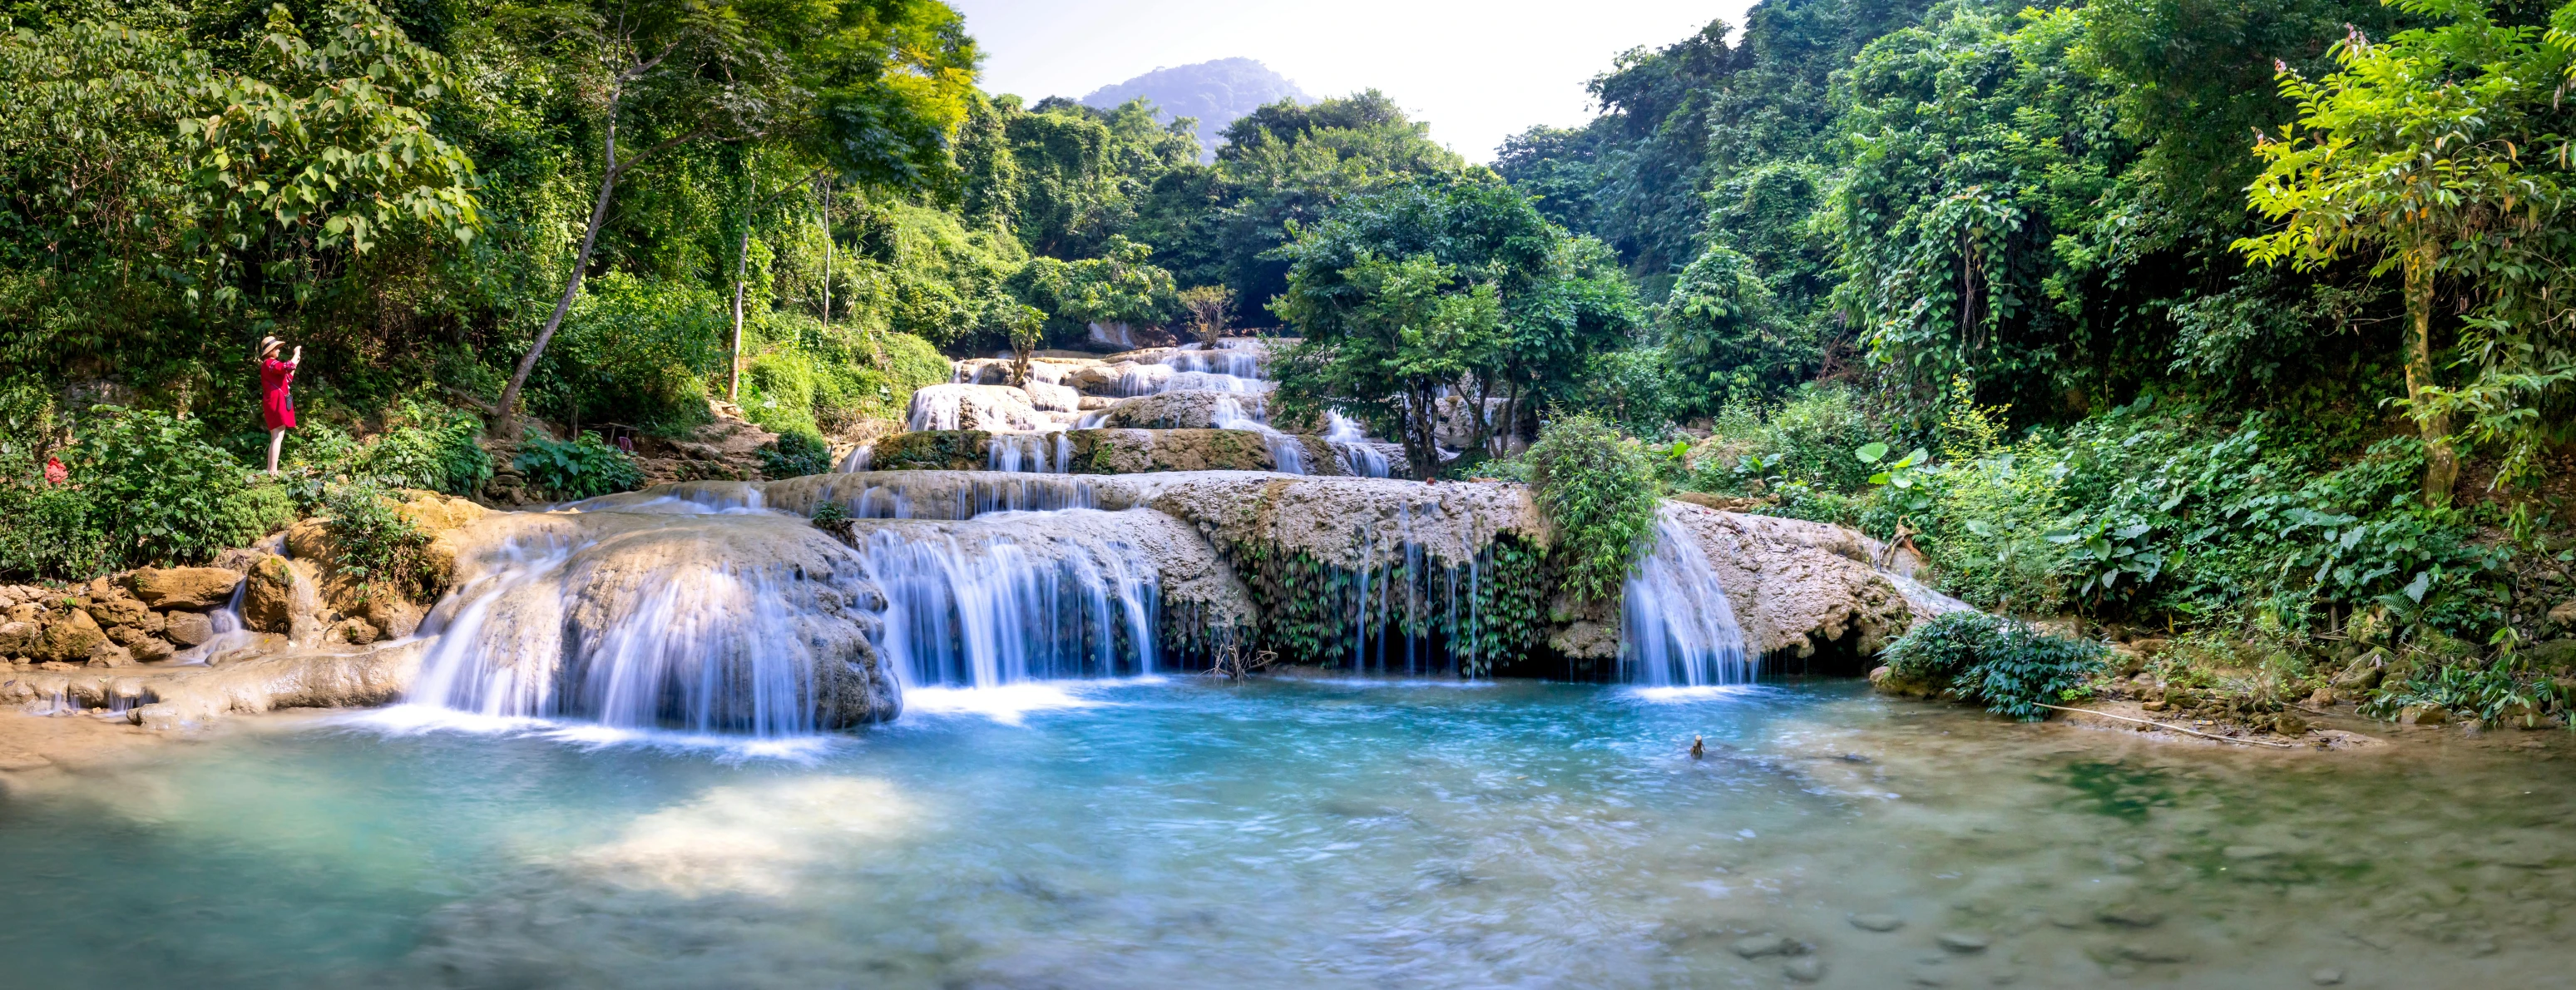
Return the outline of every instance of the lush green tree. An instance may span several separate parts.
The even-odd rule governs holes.
[[[2565,235],[2552,232],[2571,191],[2564,125],[2576,119],[2562,108],[2571,53],[2546,39],[2542,27],[2501,24],[2479,0],[2404,0],[2405,9],[2444,20],[2376,44],[2356,28],[2335,49],[2339,70],[2314,82],[2281,65],[2283,91],[2299,104],[2298,120],[2264,136],[2255,151],[2269,166],[2249,189],[2252,206],[2282,226],[2238,242],[2252,259],[2310,269],[2356,252],[2377,254],[2375,273],[2400,272],[2406,313],[2404,356],[2407,398],[2426,450],[2425,498],[2447,500],[2459,472],[2451,435],[2456,402],[2443,401],[2433,333],[2442,279],[2455,279],[2504,306],[2533,306],[2532,297],[2557,291],[2556,309],[2513,313],[2555,331],[2514,331],[2509,317],[2491,318],[2488,327],[2519,336],[2524,346],[2491,349],[2485,372],[2522,380],[2485,389],[2486,415],[2520,421],[2536,417],[2524,403],[2576,378],[2576,361],[2566,329],[2566,257],[2538,254],[2567,246]]]
[[[578,295],[620,179],[641,163],[701,141],[755,141],[791,124],[805,125],[838,170],[886,183],[923,184],[945,173],[945,142],[966,109],[975,52],[952,9],[929,0],[858,0],[845,4],[787,6],[662,2],[641,4],[556,0],[503,9],[494,18],[545,35],[572,54],[561,61],[598,90],[599,154],[595,196],[562,293],[501,394],[499,431],[512,435],[518,394]],[[620,128],[628,129],[632,144],[620,151]]]
[[[1477,411],[1503,399],[1502,412],[1479,415],[1479,448],[1493,431],[1571,392],[1591,355],[1629,342],[1638,314],[1608,249],[1549,224],[1521,193],[1496,181],[1469,179],[1394,183],[1343,203],[1279,253],[1290,262],[1289,288],[1271,308],[1304,338],[1283,360],[1281,406],[1292,413],[1330,406],[1404,439],[1417,470],[1437,467],[1435,397],[1452,390]]]

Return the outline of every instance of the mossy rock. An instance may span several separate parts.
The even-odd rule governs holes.
[[[2537,644],[2524,651],[2524,658],[2534,669],[2555,674],[2576,671],[2576,638],[2563,638]]]
[[[931,430],[899,433],[879,441],[872,450],[870,465],[874,470],[984,470],[989,464],[990,432],[978,430]]]

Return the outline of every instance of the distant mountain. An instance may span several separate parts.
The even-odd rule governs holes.
[[[1152,100],[1165,120],[1186,116],[1197,118],[1202,161],[1212,161],[1221,131],[1235,120],[1262,106],[1288,97],[1302,104],[1314,101],[1289,80],[1251,58],[1230,58],[1157,70],[1095,91],[1080,100],[1086,105],[1105,110],[1140,96]]]

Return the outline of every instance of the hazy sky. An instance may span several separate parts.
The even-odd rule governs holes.
[[[1257,59],[1319,98],[1376,86],[1430,126],[1432,137],[1475,161],[1489,161],[1501,139],[1536,124],[1573,125],[1592,115],[1584,83],[1629,47],[1668,45],[1717,17],[1739,26],[1752,0],[1599,0],[1543,3],[1388,0],[951,0],[986,53],[983,88],[1035,100],[1050,95],[1074,97],[1155,69],[1235,56]]]

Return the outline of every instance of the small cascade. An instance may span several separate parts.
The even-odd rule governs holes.
[[[902,471],[864,472],[817,476],[821,484],[812,490],[810,505],[801,500],[780,508],[808,516],[822,503],[837,503],[854,519],[917,519],[963,521],[994,512],[1055,510],[1096,507],[1099,503],[1097,487],[1091,478],[1031,469],[1000,475],[980,472]],[[1032,435],[1057,441],[1053,455],[1060,466],[1070,459],[1070,448],[1062,433]]]
[[[1274,469],[1282,473],[1307,475],[1306,448],[1299,440],[1270,426],[1258,412],[1263,406],[1258,399],[1253,400],[1253,410],[1247,411],[1241,401],[1229,394],[1217,399],[1211,422],[1215,428],[1253,431],[1263,435],[1266,447],[1272,458]]]
[[[1322,439],[1333,447],[1342,461],[1346,473],[1354,476],[1383,478],[1390,476],[1390,464],[1385,454],[1367,441],[1364,428],[1360,424],[1338,412],[1327,412],[1327,430],[1322,435]]]
[[[206,613],[213,633],[204,643],[176,652],[169,662],[173,664],[203,664],[229,651],[255,645],[259,640],[259,634],[247,630],[243,624],[241,606],[250,582],[245,581],[236,586],[225,607]]]
[[[857,445],[835,466],[838,473],[852,473],[870,470],[874,446],[870,443]]]
[[[1200,344],[1193,343],[1174,348],[1164,356],[1163,363],[1178,371],[1220,374],[1241,379],[1258,379],[1263,377],[1261,345],[1256,341],[1244,339],[1219,340],[1217,349],[1209,350]]]
[[[1007,516],[967,531],[879,525],[858,542],[867,570],[887,599],[882,653],[904,679],[905,687],[950,686],[991,687],[1025,680],[1143,675],[1157,670],[1158,578],[1154,562],[1121,542],[1094,548],[1070,539],[1023,539],[1011,522],[1034,524],[1106,516],[1095,509]]]
[[[1621,679],[1647,686],[1712,686],[1750,683],[1755,672],[1728,599],[1697,539],[1670,518],[1659,518],[1652,550],[1636,563],[1624,585],[1621,621]]]
[[[1072,451],[1069,437],[1062,430],[1043,433],[994,433],[988,437],[988,470],[1002,472],[1068,473],[1071,469]]]
[[[599,504],[582,513],[546,513],[504,521],[517,527],[465,567],[464,580],[423,624],[423,636],[436,636],[409,695],[414,704],[496,718],[570,718],[625,730],[665,729],[771,737],[805,735],[890,716],[900,703],[871,662],[872,595],[856,556],[798,519],[771,512],[714,510],[683,496],[664,496],[627,505]]]

